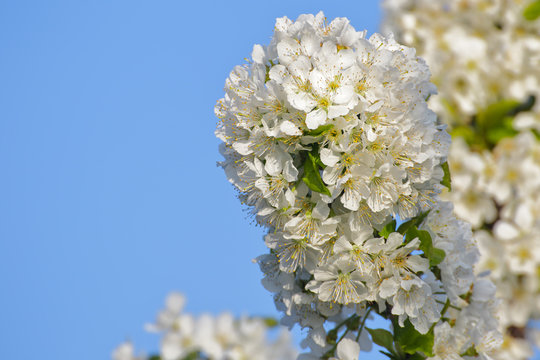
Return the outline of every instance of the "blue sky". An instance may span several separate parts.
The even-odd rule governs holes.
[[[187,310],[193,313],[231,311],[237,314],[277,315],[270,295],[260,284],[261,273],[251,259],[266,251],[261,239],[263,230],[254,226],[243,211],[221,169],[216,167],[218,141],[213,134],[217,120],[213,113],[213,105],[223,94],[223,84],[230,70],[250,55],[253,44],[269,42],[276,17],[324,11],[328,18],[347,16],[358,30],[377,31],[380,15],[377,1],[356,2],[290,1],[257,2],[253,1],[197,2],[116,0],[112,1],[16,1],[0,3],[0,162],[2,167],[0,211],[1,359],[108,359],[113,348],[125,339],[132,339],[140,349],[156,350],[159,338],[145,333],[142,324],[152,321],[168,292],[178,289],[188,296]]]

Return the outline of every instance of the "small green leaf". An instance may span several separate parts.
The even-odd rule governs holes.
[[[413,227],[411,226],[415,226],[417,227],[422,224],[423,220],[427,217],[431,210],[428,210],[407,221],[401,224],[397,230],[399,232],[404,235],[405,235],[409,228]]]
[[[149,360],[161,360],[161,359],[160,355],[154,355],[150,356]]]
[[[536,0],[538,1],[534,1],[525,8],[523,14],[526,20],[531,21],[535,20],[540,17],[540,0]]]
[[[500,126],[502,123],[504,118],[509,115],[513,113],[515,109],[519,107],[522,104],[518,101],[514,100],[502,100],[492,104],[487,107],[483,110],[478,113],[476,119],[479,125],[480,126],[485,129]]]
[[[304,176],[302,179],[311,190],[320,193],[331,196],[330,192],[323,182],[320,175],[319,167],[317,163],[317,159],[312,153],[308,153],[308,157],[304,163]]]
[[[183,360],[195,360],[199,359],[200,355],[198,351],[193,351],[195,352],[189,353],[185,358],[184,356]]]
[[[443,261],[445,257],[445,253],[443,250],[433,247],[432,239],[430,233],[425,230],[418,230],[414,225],[406,232],[406,241],[407,243],[416,238],[418,238],[420,241],[419,249],[422,250],[427,259],[429,259],[430,267],[435,266],[439,264]]]
[[[394,354],[395,352],[393,345],[393,335],[389,331],[382,329],[374,329],[366,328],[370,334],[373,342],[376,344],[385,348],[391,353]]]
[[[379,352],[385,355],[390,359],[394,360],[395,359],[399,359],[394,355],[389,353],[381,350],[379,350]]]
[[[275,318],[271,317],[266,317],[263,319],[266,326],[270,328],[271,328],[275,327],[279,325],[279,323]]]
[[[412,356],[407,357],[407,360],[425,360],[426,358],[426,356],[422,355],[421,354],[417,352],[417,353],[410,355]]]
[[[385,238],[386,239],[388,239],[388,237],[391,233],[395,232],[396,222],[396,220],[393,220],[390,222],[382,228],[379,232],[379,236],[381,236]]]
[[[432,351],[434,342],[434,335],[432,331],[431,331],[426,334],[422,334],[417,331],[408,319],[404,322],[404,327],[395,326],[394,331],[396,340],[401,346],[402,350],[408,354],[414,354],[419,351],[427,356],[434,356]]]
[[[504,138],[513,137],[520,133],[516,131],[511,124],[512,118],[507,117],[506,119],[510,119],[510,124],[506,124],[509,122],[505,121],[504,125],[500,127],[489,129],[487,130],[486,137],[490,144],[496,144]]]
[[[322,125],[315,129],[307,132],[306,131],[305,135],[312,136],[318,136],[322,135],[327,132],[334,127],[334,124],[329,124],[325,125]]]
[[[450,134],[452,138],[456,137],[460,137],[464,139],[469,145],[476,144],[479,142],[477,138],[477,135],[472,127],[461,125],[463,126],[458,126],[453,128],[450,132]]]
[[[432,248],[432,250],[429,258],[430,262],[430,266],[436,266],[440,264],[445,258],[446,255],[444,250],[436,248]]]
[[[444,162],[441,166],[444,172],[443,178],[441,182],[441,184],[451,190],[451,178],[448,162]]]

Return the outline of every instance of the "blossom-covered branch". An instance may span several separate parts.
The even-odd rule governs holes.
[[[451,138],[425,102],[435,92],[427,65],[415,55],[415,51],[379,34],[366,38],[366,32],[357,32],[344,17],[329,22],[321,14],[302,15],[295,22],[285,18],[277,19],[273,38],[268,46],[254,45],[251,63],[234,68],[226,82],[225,97],[216,105],[216,114],[221,119],[216,134],[223,142],[220,149],[225,159],[221,164],[229,180],[238,190],[240,200],[249,207],[258,223],[269,228],[264,240],[270,252],[257,258],[265,277],[262,283],[274,296],[277,308],[283,312],[282,323],[291,327],[297,324],[309,331],[302,345],[310,349],[298,359],[357,359],[361,350],[370,351],[372,342],[384,347],[389,359],[483,357],[497,347],[500,337],[494,317],[495,289],[490,280],[475,276],[473,268],[479,254],[469,225],[453,216],[452,204],[439,200],[442,185],[451,186],[446,160]],[[391,331],[370,328],[366,320],[375,314],[391,321]],[[403,222],[398,228],[396,220]]]
[[[166,300],[166,307],[159,312],[155,323],[147,326],[148,331],[163,333],[159,354],[147,356],[142,354],[137,356],[132,342],[126,342],[117,347],[112,354],[112,360],[239,360],[243,359],[258,360],[290,360],[296,357],[296,351],[292,345],[290,336],[287,331],[281,330],[274,341],[271,341],[268,335],[268,329],[277,326],[276,321],[270,318],[246,317],[235,318],[229,313],[223,313],[218,316],[213,316],[206,314],[196,317],[183,311],[185,297],[179,293],[171,293]]]
[[[540,319],[540,141],[540,21],[540,2],[536,0],[483,1],[479,0],[386,0],[386,28],[408,45],[416,47],[431,67],[440,94],[431,98],[430,103],[442,119],[451,126],[454,139],[449,161],[453,177],[452,191],[444,196],[455,203],[457,216],[471,222],[481,250],[479,271],[489,271],[498,288],[497,295],[503,300],[498,312],[505,341],[495,358],[512,360],[530,358],[533,354],[532,346],[540,344],[540,334],[530,324],[531,319]]]

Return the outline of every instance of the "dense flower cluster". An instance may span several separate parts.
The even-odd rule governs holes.
[[[534,328],[528,327],[530,319],[540,319],[540,144],[537,139],[540,126],[540,27],[539,13],[540,2],[532,0],[458,0],[386,0],[384,4],[386,9],[385,29],[394,33],[405,44],[416,47],[419,53],[429,64],[440,93],[430,100],[440,117],[454,128],[454,134],[463,138],[454,138],[449,163],[452,172],[453,188],[446,198],[454,202],[457,216],[472,223],[481,251],[479,271],[489,270],[498,290],[497,294],[503,300],[499,315],[504,334],[504,343],[494,358],[508,360],[531,358],[533,354],[533,344],[540,345],[540,335]]]
[[[283,323],[291,327],[297,324],[310,330],[302,345],[311,350],[300,359],[356,359],[360,350],[370,351],[372,340],[380,345],[383,330],[365,329],[366,320],[374,313],[392,320],[395,342],[384,345],[390,353],[402,351],[436,359],[462,355],[483,356],[498,345],[497,322],[493,318],[495,288],[489,280],[475,276],[473,269],[478,253],[469,225],[454,217],[451,204],[440,201],[438,195],[447,175],[444,170],[450,139],[445,127],[437,124],[435,114],[427,107],[426,100],[437,91],[429,81],[430,74],[423,60],[415,56],[415,51],[377,34],[366,39],[365,32],[357,32],[344,17],[328,23],[320,12],[317,16],[303,14],[294,22],[285,17],[277,20],[270,46],[254,46],[251,64],[235,67],[226,82],[226,95],[216,105],[216,114],[221,119],[216,134],[223,142],[220,149],[225,159],[221,164],[243,203],[249,206],[258,222],[269,230],[264,240],[271,252],[257,258],[264,275],[263,285],[274,294],[276,305],[284,314]],[[406,222],[396,229],[396,217]],[[419,345],[407,344],[415,336]]]
[[[147,326],[149,331],[164,333],[161,343],[160,353],[151,357],[143,355],[136,355],[133,345],[129,342],[124,343],[114,350],[112,360],[149,360],[153,359],[166,360],[242,360],[246,359],[261,360],[293,360],[296,356],[296,352],[292,346],[289,334],[286,330],[282,330],[275,341],[270,341],[267,334],[270,321],[262,318],[254,318],[242,317],[237,319],[228,313],[223,313],[216,317],[209,315],[203,315],[196,317],[182,312],[185,301],[184,296],[178,293],[173,293],[168,296],[165,309],[159,312],[155,324]]]
[[[384,0],[384,6],[386,10],[383,30],[394,33],[402,43],[415,47],[417,51],[428,63],[433,74],[433,80],[440,93],[431,100],[430,105],[447,123],[454,124],[468,123],[478,111],[502,99],[516,99],[525,100],[530,94],[538,94],[540,90],[540,21],[527,21],[524,17],[524,11],[534,0]],[[540,129],[540,111],[523,117],[520,122],[522,127],[533,127]]]
[[[452,147],[450,158],[453,180],[453,191],[448,195],[456,203],[456,213],[459,217],[469,219],[473,226],[481,251],[479,271],[489,270],[498,288],[497,295],[503,300],[499,315],[501,323],[507,330],[501,353],[497,358],[504,359],[525,359],[533,355],[529,342],[539,343],[540,335],[534,328],[526,329],[530,318],[540,318],[540,145],[532,134],[525,132],[513,138],[503,139],[491,152],[485,151],[480,153],[472,152],[462,139],[458,139]]]

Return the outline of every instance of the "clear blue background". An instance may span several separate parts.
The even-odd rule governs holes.
[[[107,360],[113,348],[126,339],[132,339],[139,349],[157,350],[158,337],[144,333],[143,324],[152,321],[170,290],[180,290],[188,296],[187,310],[193,313],[231,311],[237,314],[277,315],[270,295],[260,284],[261,273],[251,259],[266,251],[261,238],[264,231],[251,224],[216,161],[220,160],[214,133],[216,121],[212,107],[223,94],[223,84],[230,70],[250,56],[253,43],[269,43],[276,17],[324,11],[329,19],[346,15],[358,30],[377,31],[380,15],[377,1],[223,1],[138,1],[130,0],[72,1],[17,1],[0,2],[0,316],[0,359]]]

